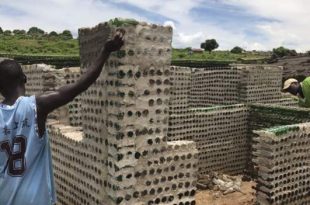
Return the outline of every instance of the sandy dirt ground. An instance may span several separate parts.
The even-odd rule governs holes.
[[[220,192],[207,190],[208,191],[198,191],[196,195],[196,205],[254,205],[255,203],[255,194],[254,196],[255,190],[251,187],[255,186],[255,182],[250,181],[252,182],[243,182],[241,186],[241,189],[243,193],[237,192],[232,193],[225,195],[220,194]]]

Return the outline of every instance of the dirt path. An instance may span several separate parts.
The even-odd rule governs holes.
[[[243,182],[241,188],[241,189],[245,194],[238,192],[233,193],[225,195],[216,196],[219,195],[219,192],[213,191],[198,191],[196,195],[196,205],[254,205],[255,203],[255,195],[254,197],[255,190],[252,189],[252,186],[256,186],[254,182]]]

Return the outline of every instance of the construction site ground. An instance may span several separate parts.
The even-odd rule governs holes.
[[[225,195],[223,195],[220,191],[208,190],[198,190],[196,196],[196,205],[254,205],[255,203],[255,190],[251,187],[255,186],[255,182],[251,181],[247,182],[242,182],[241,188],[242,192],[236,192]]]

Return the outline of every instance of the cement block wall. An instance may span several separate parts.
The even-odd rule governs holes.
[[[169,66],[171,59],[171,44],[172,28],[140,23],[123,27],[126,31],[125,45],[121,51],[117,52],[110,57],[109,61],[104,67],[101,75],[94,85],[82,95],[83,130],[84,134],[83,143],[87,144],[88,158],[92,159],[93,168],[88,183],[94,185],[92,192],[97,193],[93,197],[84,199],[86,204],[136,204],[195,204],[194,200],[197,162],[197,155],[194,143],[186,141],[180,142],[166,142],[168,126],[170,87],[170,77]],[[91,65],[108,38],[114,34],[116,28],[110,24],[100,24],[93,29],[81,29],[79,32],[82,73]],[[59,192],[66,192],[65,188],[59,184]],[[71,183],[70,187],[73,191],[79,189]],[[64,201],[66,196],[61,196]]]
[[[206,107],[214,105],[227,105],[236,104],[240,102],[239,98],[239,93],[240,75],[237,69],[232,67],[232,68],[213,70],[197,69],[193,69],[192,82],[191,90],[190,95],[190,103],[191,107]]]
[[[26,95],[32,95],[41,94],[45,92],[49,92],[54,91],[62,86],[67,84],[74,83],[80,76],[80,68],[74,67],[70,68],[56,69],[50,65],[40,64],[35,64],[33,65],[22,65],[23,70],[27,77],[26,90]],[[81,126],[81,112],[80,95],[71,102],[65,106],[54,111],[49,117],[55,119],[61,120],[61,122],[69,125],[76,126]]]
[[[193,140],[197,143],[197,147],[199,151],[199,174],[204,175],[214,171],[221,171],[230,174],[239,174],[249,167],[251,144],[251,132],[249,132],[248,122],[249,110],[245,105],[239,105],[236,103],[243,103],[247,104],[252,102],[286,104],[292,103],[285,98],[285,100],[280,92],[282,80],[282,68],[277,66],[257,65],[231,65],[230,67],[226,67],[214,69],[200,68],[194,68],[171,66],[171,81],[172,85],[171,92],[169,123],[168,136],[168,140]]]
[[[258,168],[257,193],[257,202],[262,205],[285,204],[289,205],[293,204],[295,205],[310,204],[309,188],[310,186],[310,154],[309,150],[310,140],[310,123],[274,127],[254,132],[258,135],[253,139],[258,144],[254,145],[255,150],[252,154],[256,157],[253,160],[256,164]]]

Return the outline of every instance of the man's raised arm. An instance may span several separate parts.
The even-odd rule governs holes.
[[[48,114],[54,110],[68,103],[74,99],[78,95],[84,91],[97,80],[102,70],[104,64],[107,60],[111,52],[119,50],[124,44],[123,37],[126,31],[122,30],[118,30],[115,35],[113,39],[107,42],[102,50],[100,55],[87,71],[87,72],[83,74],[79,80],[74,83],[66,85],[53,92],[36,96],[37,107],[38,121],[39,125],[41,120],[45,120]]]

